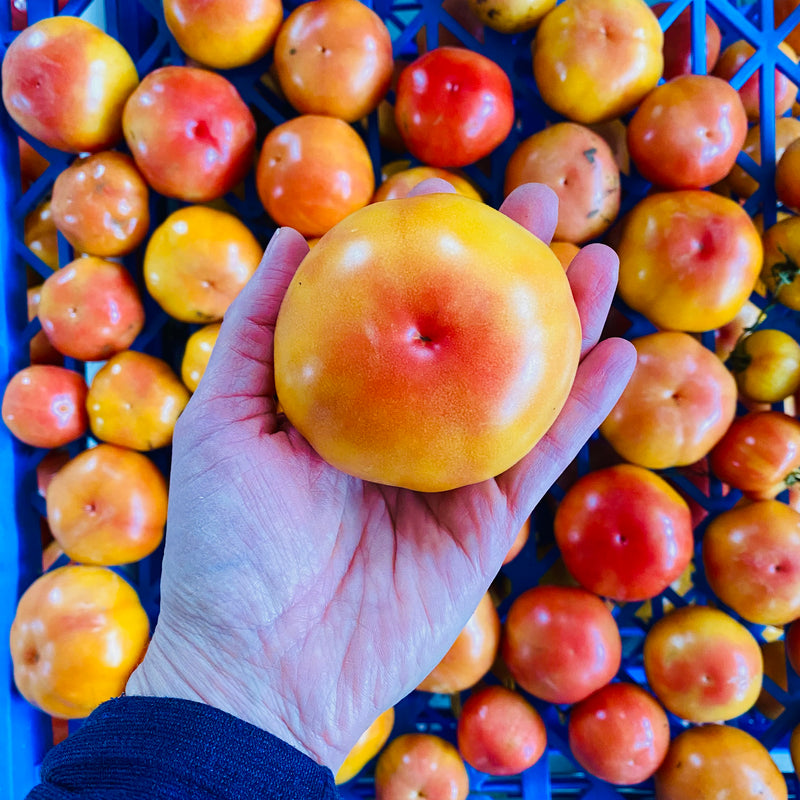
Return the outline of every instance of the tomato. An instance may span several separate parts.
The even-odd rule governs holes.
[[[783,305],[800,312],[800,257],[800,217],[790,216],[777,222],[765,230],[762,238],[764,250],[764,262],[761,276],[769,291],[773,293],[774,298]]]
[[[440,178],[449,182],[458,193],[476,200],[482,200],[481,195],[469,179],[457,172],[449,170],[421,165],[412,167],[408,161],[400,161],[386,167],[400,166],[397,170],[393,170],[387,175],[387,168],[384,168],[384,176],[382,182],[373,195],[372,202],[383,200],[405,197],[414,187],[424,180],[431,178]]]
[[[735,727],[722,724],[688,728],[676,736],[670,745],[666,758],[654,777],[656,800],[715,800],[724,796],[740,800],[787,800],[788,796],[786,781],[767,750],[752,734]]]
[[[743,81],[738,76],[741,70],[749,70],[746,64],[756,52],[756,48],[746,39],[737,39],[726,46],[722,51],[713,70],[713,74],[733,84],[740,95],[749,119],[753,121],[759,120],[761,115],[760,75],[761,71],[758,67]],[[792,108],[797,92],[797,87],[781,69],[776,68],[774,72],[774,116],[780,117]],[[782,42],[777,46],[793,62],[798,61],[795,52],[786,42]]]
[[[670,740],[669,722],[666,713],[659,703],[641,687],[631,683],[613,682],[600,689],[570,709],[568,725],[568,736],[571,753],[586,772],[615,785],[631,785],[643,782],[652,776],[665,758]]]
[[[54,223],[73,247],[80,251],[102,257],[122,256],[132,252],[143,242],[149,231],[150,221],[148,186],[129,155],[115,151],[105,151],[77,160],[59,174],[53,185],[51,204]]]
[[[800,616],[800,514],[787,505],[776,500],[760,500],[723,511],[713,518],[706,529],[703,539],[702,554],[706,577],[714,594],[746,620],[762,625],[783,625]]]
[[[548,12],[538,25],[533,43],[533,72],[539,92],[548,106],[569,120],[589,124],[619,117],[632,110],[659,81],[663,68],[663,32],[656,16],[643,0],[617,0],[613,3],[603,0],[565,0]]]
[[[219,334],[221,323],[210,323],[193,332],[187,340],[181,362],[181,378],[186,386],[191,392],[195,391],[207,367],[208,362]]]
[[[613,152],[605,139],[586,126],[571,122],[559,122],[531,135],[517,145],[506,164],[504,183],[505,196],[522,184],[529,182],[544,183],[554,190],[559,200],[557,227],[554,234],[554,239],[581,244],[604,233],[616,219],[621,199],[620,174]]]
[[[555,538],[566,566],[572,576],[588,590],[618,601],[631,601],[651,598],[660,593],[679,577],[691,560],[693,549],[693,533],[689,506],[668,483],[654,472],[632,464],[622,464],[592,471],[584,475],[568,489],[556,510],[554,521]]]
[[[726,362],[734,375],[741,394],[749,400],[764,403],[777,403],[794,394],[800,387],[800,345],[794,337],[782,330],[764,328],[760,328],[745,336]]]
[[[736,418],[709,455],[710,467],[719,479],[744,492],[753,499],[765,499],[774,498],[796,479],[800,464],[800,421],[780,411],[767,410],[750,412]]]
[[[393,58],[391,35],[382,18],[367,5],[357,0],[314,0],[297,6],[281,25],[274,48],[274,64],[281,89],[292,106],[303,114],[324,114],[354,122],[375,109],[388,91],[392,80]]]
[[[787,660],[796,674],[800,675],[800,623],[794,621],[786,627],[784,637]]]
[[[612,680],[621,664],[621,637],[615,620],[608,608],[598,596],[582,588],[568,586],[540,585],[522,592],[512,603],[504,622],[501,652],[504,661],[516,681],[525,691],[545,701],[556,703],[576,703]]]
[[[283,19],[283,7],[280,0],[164,0],[163,7],[165,22],[182,51],[196,61],[209,67],[219,69],[231,69],[255,62],[266,55],[272,47]]]
[[[175,319],[192,323],[206,323],[221,320],[228,307],[257,269],[263,254],[263,248],[249,228],[234,214],[205,206],[189,205],[172,212],[152,232],[144,254],[143,269],[145,284],[150,294],[164,311]]]
[[[2,418],[11,433],[19,440],[34,447],[56,448],[76,440],[88,431],[88,419],[85,408],[87,386],[83,375],[74,370],[56,365],[30,365],[13,374],[4,389],[2,400]]]
[[[566,399],[577,367],[581,336],[576,307],[563,268],[545,243],[495,208],[455,193],[437,193],[371,203],[325,234],[302,261],[283,301],[275,328],[274,357],[277,395],[287,417],[324,459],[338,468],[365,480],[433,492],[494,477],[523,457],[551,425]]]
[[[478,19],[489,28],[504,33],[520,33],[535,28],[545,14],[551,10],[556,4],[556,0],[468,0],[468,5]]]
[[[652,469],[661,469],[692,464],[706,456],[728,429],[736,413],[737,392],[735,380],[717,356],[687,333],[663,331],[632,339],[639,358],[632,376],[614,408],[600,427],[600,432],[623,458],[633,463]]]
[[[58,233],[52,214],[51,202],[48,198],[26,215],[24,223],[24,240],[29,249],[50,269],[55,270],[59,268]]]
[[[797,188],[800,183],[800,140],[796,139],[789,144],[781,155],[776,164],[774,176],[776,197],[784,206],[796,212],[800,209],[800,193]]]
[[[369,152],[364,141],[349,124],[338,118],[320,115],[300,115],[277,126],[265,137],[256,168],[256,180],[258,195],[268,214],[277,224],[293,227],[305,236],[320,236],[351,213],[369,203],[375,189],[375,176]]]
[[[758,643],[749,630],[727,613],[713,607],[689,605],[673,609],[653,624],[646,634],[643,649],[645,674],[650,688],[665,707],[675,715],[690,722],[717,722],[735,718],[752,708],[760,692],[763,674],[763,661]]]
[[[474,768],[484,773],[492,775],[511,775],[518,774],[531,767],[543,756],[547,742],[546,726],[539,713],[520,692],[503,686],[492,685],[481,687],[473,691],[462,705],[457,724],[457,746],[464,760]]]
[[[395,116],[399,131],[410,153],[427,165],[437,167],[459,167],[471,164],[488,155],[504,141],[510,132],[514,121],[514,101],[510,79],[499,65],[480,53],[458,47],[438,47],[417,58],[401,72],[396,89]]]
[[[147,451],[166,446],[171,443],[175,423],[189,400],[190,392],[165,360],[145,353],[127,349],[110,358],[97,372],[90,383],[86,403],[92,433],[98,440],[141,451]]]
[[[335,783],[340,784],[345,783],[355,777],[373,757],[377,755],[388,739],[394,726],[395,716],[395,709],[391,707],[376,718],[368,727],[350,750],[344,761],[335,774]]]
[[[744,144],[748,128],[747,116],[739,95],[728,82],[718,77],[706,75],[682,75],[656,87],[641,101],[627,127],[627,142],[632,160],[644,178],[662,187],[670,189],[700,189],[720,181],[728,174]]]
[[[700,72],[700,69],[695,69],[692,60],[692,7],[685,7],[664,32],[663,52],[664,56],[663,78],[667,81],[677,76]],[[721,31],[711,15],[705,13],[705,73],[711,72],[719,56],[721,45]],[[660,19],[673,4],[668,2],[658,2],[650,6]]]
[[[674,190],[651,194],[637,202],[623,220],[620,242],[617,248],[620,259],[619,294],[626,303],[663,330],[704,331],[720,327],[731,321],[749,298],[759,277],[763,259],[761,239],[749,214],[736,202],[710,191],[694,190]]]
[[[20,598],[10,632],[10,649],[14,667],[14,680],[21,694],[31,703],[52,716],[71,719],[84,718],[101,703],[121,694],[131,673],[143,656],[149,639],[149,621],[135,590],[124,579],[108,568],[84,565],[69,565],[46,573],[35,580]]]
[[[473,686],[489,672],[497,654],[500,640],[501,626],[500,618],[491,597],[488,592],[483,595],[477,607],[446,654],[429,675],[424,678],[417,688],[422,691],[444,693],[452,693],[464,690]]]
[[[167,513],[167,486],[162,474],[150,459],[143,454],[127,448],[102,443],[79,453],[60,469],[51,481],[46,492],[47,518],[54,537],[66,554],[74,561],[101,566],[112,566],[136,562],[152,554],[162,541]]]
[[[742,159],[746,166],[736,163],[731,169],[729,174],[721,183],[720,189],[733,194],[734,199],[745,200],[751,196],[759,186],[758,173],[754,175],[747,159]],[[775,162],[778,163],[789,144],[800,136],[800,120],[792,116],[775,119]],[[759,167],[762,163],[761,144],[762,132],[760,123],[751,124],[741,151]]]

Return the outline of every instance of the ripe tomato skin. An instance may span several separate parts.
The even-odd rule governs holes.
[[[700,71],[693,69],[691,51],[691,8],[687,6],[664,32],[664,42],[663,47],[664,61],[663,78],[667,81],[679,75],[684,75]],[[719,56],[721,45],[721,30],[710,14],[705,14],[705,72],[711,72]],[[673,3],[660,2],[652,5],[652,9],[659,19]]]
[[[661,469],[692,464],[705,457],[723,435],[735,417],[737,395],[735,379],[716,356],[686,332],[661,331],[632,339],[638,358],[633,375],[615,407],[600,427],[600,432],[624,459],[651,469]]]
[[[402,137],[410,153],[430,167],[463,167],[489,154],[507,138],[514,122],[514,102],[511,83],[505,72],[494,62],[479,53],[464,48],[444,46],[429,51],[408,65],[400,74],[396,91],[395,118]]]
[[[739,489],[752,499],[767,499],[774,498],[787,487],[787,482],[800,467],[800,421],[780,411],[774,410],[752,411],[736,418],[721,439],[709,454],[709,464],[716,477],[733,487]]]
[[[633,464],[621,464],[587,473],[569,488],[556,510],[554,528],[556,540],[567,568],[574,578],[590,591],[617,601],[632,601],[652,598],[676,580],[689,564],[693,550],[693,531],[689,506],[667,482],[654,472]]]
[[[682,75],[656,87],[642,100],[627,126],[627,140],[631,158],[644,178],[662,187],[672,189],[701,189],[722,180],[730,171],[745,141],[748,127],[747,116],[739,94],[728,82],[718,77],[706,75]]]
[[[778,500],[759,500],[743,505],[733,507],[715,516],[707,527],[703,538],[702,555],[707,581],[717,596],[746,620],[758,624],[780,626],[800,617],[800,513]]]
[[[794,393],[800,386],[800,343],[789,334],[779,329],[761,328],[747,335],[742,341],[739,355],[735,350],[727,363],[734,374],[740,392],[746,399],[759,403],[774,403],[782,401]]]
[[[732,719],[748,711],[754,704],[760,692],[763,676],[763,658],[757,641],[747,628],[725,612],[713,607],[690,605],[673,609],[652,625],[645,637],[643,652],[645,673],[651,690],[666,708],[678,717],[691,722],[717,722]]]
[[[256,182],[258,194],[267,212],[277,224],[291,226],[307,237],[319,237],[350,213],[368,204],[376,187],[374,172],[367,145],[349,124],[338,118],[323,115],[307,114],[290,119],[274,128],[265,138],[256,167]]]
[[[298,5],[281,25],[275,42],[274,59],[277,76],[282,90],[293,107],[303,114],[328,114],[352,123],[375,109],[390,87],[393,70],[393,59],[391,35],[385,23],[377,13],[359,0],[315,0]]]
[[[669,718],[661,705],[649,694],[635,683],[612,682],[571,708],[568,725],[569,746],[574,758],[591,774],[614,785],[633,785],[649,779],[661,764],[666,755],[670,740]]]
[[[603,601],[596,595],[582,588],[568,586],[540,585],[525,591],[513,601],[504,623],[501,654],[518,685],[536,697],[552,703],[577,703],[612,680],[621,663],[621,637],[613,616]]]
[[[619,294],[627,304],[644,315],[659,329],[698,332],[721,327],[732,320],[748,299],[758,279],[763,261],[761,238],[749,214],[737,202],[710,191],[687,189],[653,193],[638,202],[624,218],[618,251],[620,259]]]
[[[723,724],[687,728],[673,739],[664,762],[654,776],[656,800],[715,800],[722,797],[729,797],[738,800],[786,800],[788,793],[786,781],[765,747],[754,736],[739,728]]]
[[[793,215],[777,221],[763,232],[764,259],[761,277],[770,292],[776,293],[776,299],[783,305],[794,310],[800,310],[800,256],[800,217]],[[779,281],[786,280],[777,292]],[[800,137],[800,125],[796,134]]]

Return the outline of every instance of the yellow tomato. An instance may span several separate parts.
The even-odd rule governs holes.
[[[187,340],[181,365],[181,377],[184,383],[191,392],[195,391],[204,373],[220,331],[221,323],[211,323],[194,332]]]
[[[372,758],[377,755],[390,736],[394,723],[395,715],[394,708],[390,707],[376,718],[351,749],[335,776],[336,784],[342,784],[350,780],[357,775]]]
[[[792,216],[779,220],[765,231],[762,237],[764,252],[764,259],[761,277],[769,291],[773,293],[778,301],[789,308],[800,311],[800,217]]]
[[[745,337],[737,347],[727,363],[734,374],[739,390],[744,397],[755,402],[768,403],[780,402],[794,393],[800,386],[800,344],[786,332],[775,329],[758,329]]]

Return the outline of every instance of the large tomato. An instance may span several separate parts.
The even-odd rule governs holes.
[[[274,49],[274,64],[281,89],[293,107],[303,114],[326,114],[354,122],[375,109],[390,87],[393,70],[393,55],[391,35],[383,19],[367,5],[359,0],[315,0],[301,4],[290,13],[279,30]]]
[[[724,434],[733,420],[736,412],[737,391],[735,380],[716,355],[687,333],[662,331],[633,339],[638,359],[632,376],[615,407],[600,427],[600,431],[622,458],[653,470],[690,465],[705,457]]]
[[[584,587],[600,595],[619,601],[643,600],[656,596],[679,577],[691,560],[693,549],[693,533],[689,506],[667,482],[654,472],[632,464],[622,464],[589,472],[570,487],[556,510],[554,525],[555,536],[567,569]]]
[[[664,41],[663,46],[664,62],[663,76],[666,81],[677,76],[700,72],[693,63],[692,56],[692,7],[687,5],[664,31]],[[719,56],[721,45],[721,32],[718,25],[710,14],[705,14],[705,73],[711,72]],[[657,2],[650,7],[660,18],[673,6],[672,2]]]
[[[621,662],[621,637],[615,619],[603,601],[596,595],[582,588],[569,586],[539,585],[524,592],[513,601],[504,622],[501,652],[504,661],[516,681],[525,691],[545,701],[557,703],[576,703],[611,681],[618,670]]]
[[[800,513],[778,500],[760,500],[724,511],[713,518],[706,529],[703,539],[702,554],[706,577],[715,594],[742,617],[756,624],[780,626],[800,617]]]
[[[728,82],[718,77],[706,75],[686,75],[676,77],[652,90],[643,100],[633,115],[627,127],[627,141],[631,158],[644,178],[664,188],[677,189],[703,188],[722,180],[730,171],[744,143],[748,127],[747,115],[738,93]]]
[[[660,329],[698,332],[717,328],[731,321],[746,302],[754,288],[762,267],[763,251],[760,236],[749,214],[736,202],[710,191],[694,190],[677,190],[654,193],[640,200],[624,218],[618,249],[620,259],[619,294],[628,305],[645,316]]]
[[[469,165],[489,154],[504,141],[510,132],[514,121],[514,103],[511,82],[500,66],[482,54],[464,48],[444,46],[430,50],[407,66],[400,75],[396,91],[395,116],[400,133],[410,153],[427,165],[439,167],[457,167]]]
[[[282,303],[275,330],[274,351],[276,392],[288,419],[329,463],[364,479],[426,491],[443,490],[493,477],[519,460],[548,429],[564,403],[577,367],[581,335],[575,304],[563,268],[548,246],[521,226],[488,205],[457,194],[441,193],[388,200],[366,206],[332,229],[312,248],[298,269]]]
[[[709,725],[689,728],[673,739],[665,759],[655,776],[656,800],[686,800],[691,797],[700,800],[728,797],[738,800],[786,800],[788,793],[786,781],[764,745],[747,731],[728,725]]]
[[[753,706],[761,690],[763,675],[763,658],[757,641],[747,628],[724,611],[709,606],[689,605],[674,609],[655,622],[645,636],[643,652],[645,673],[650,688],[665,707],[675,715],[691,722],[720,722],[740,716]]]

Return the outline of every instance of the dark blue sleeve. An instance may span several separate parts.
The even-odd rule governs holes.
[[[29,792],[27,800],[162,800],[319,800],[335,800],[338,796],[331,771],[276,737],[223,711],[195,702],[166,698],[122,697],[103,703],[76,731],[46,754],[41,771],[42,783]]]

